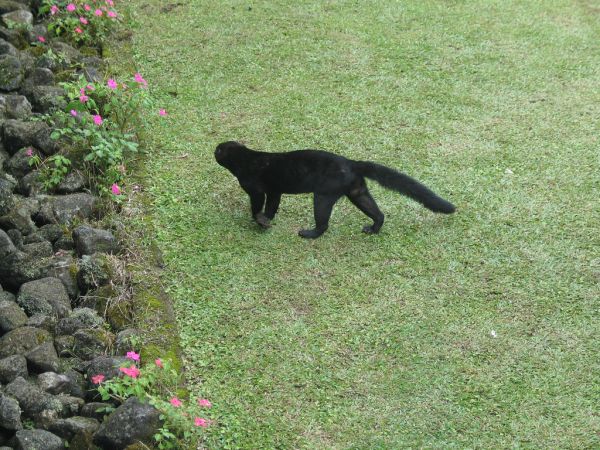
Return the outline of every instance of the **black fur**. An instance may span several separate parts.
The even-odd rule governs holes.
[[[238,180],[241,186],[250,197],[252,216],[260,226],[267,228],[277,212],[282,194],[314,193],[314,207],[315,229],[301,230],[298,235],[307,238],[317,238],[326,231],[333,206],[340,197],[346,195],[353,204],[374,221],[372,225],[364,226],[363,231],[367,233],[377,233],[383,224],[384,216],[371,196],[367,188],[364,177],[372,179],[388,189],[392,189],[417,201],[432,211],[448,214],[455,212],[455,207],[449,202],[441,198],[419,182],[402,173],[375,163],[362,161],[354,161],[328,152],[316,150],[301,150],[282,153],[271,153],[255,151],[237,142],[231,141],[219,144],[216,148],[215,157],[218,163],[229,170]]]

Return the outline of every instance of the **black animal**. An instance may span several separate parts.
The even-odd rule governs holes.
[[[314,193],[314,207],[315,229],[300,230],[299,235],[305,238],[317,238],[326,231],[333,206],[340,197],[346,195],[353,204],[374,221],[373,225],[368,225],[363,228],[364,233],[378,233],[383,224],[384,216],[368,191],[364,177],[374,180],[386,188],[394,190],[419,202],[432,211],[448,214],[455,212],[455,207],[449,202],[441,198],[419,182],[400,172],[372,162],[356,161],[324,151],[314,150],[302,150],[278,153],[270,153],[251,150],[238,142],[228,141],[216,146],[215,157],[218,163],[229,170],[237,179],[250,198],[252,216],[260,226],[267,228],[277,212],[282,194]]]

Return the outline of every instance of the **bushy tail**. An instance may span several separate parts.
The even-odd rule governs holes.
[[[451,203],[438,196],[425,186],[412,178],[402,173],[379,164],[365,161],[354,161],[354,168],[357,173],[363,176],[374,180],[386,188],[396,191],[413,199],[432,211],[441,213],[450,214],[455,211],[455,206]]]

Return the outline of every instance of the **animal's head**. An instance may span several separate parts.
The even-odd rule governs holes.
[[[229,141],[218,144],[215,151],[215,158],[218,163],[223,167],[230,168],[231,163],[236,161],[236,156],[249,150],[246,146],[238,142],[234,141]]]

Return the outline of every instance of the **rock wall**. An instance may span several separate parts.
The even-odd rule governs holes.
[[[111,232],[86,225],[87,221],[100,217],[99,199],[91,192],[84,176],[78,172],[71,173],[52,193],[43,192],[37,171],[28,162],[33,155],[50,156],[61,150],[59,144],[50,138],[51,129],[39,116],[65,106],[64,91],[56,82],[70,73],[82,73],[90,81],[101,80],[102,60],[96,55],[84,55],[70,44],[48,38],[45,24],[34,24],[35,11],[23,0],[0,0],[0,236],[0,448],[29,449],[63,449],[67,441],[71,449],[105,448],[110,449],[124,448],[138,440],[149,441],[158,424],[157,410],[131,398],[108,417],[98,411],[108,405],[99,401],[91,377],[101,374],[107,379],[121,375],[118,369],[125,359],[115,356],[131,349],[129,337],[136,332],[128,328],[128,309],[115,301],[114,275],[115,257],[120,251],[119,244]],[[61,57],[53,60],[30,44],[41,38]]]

